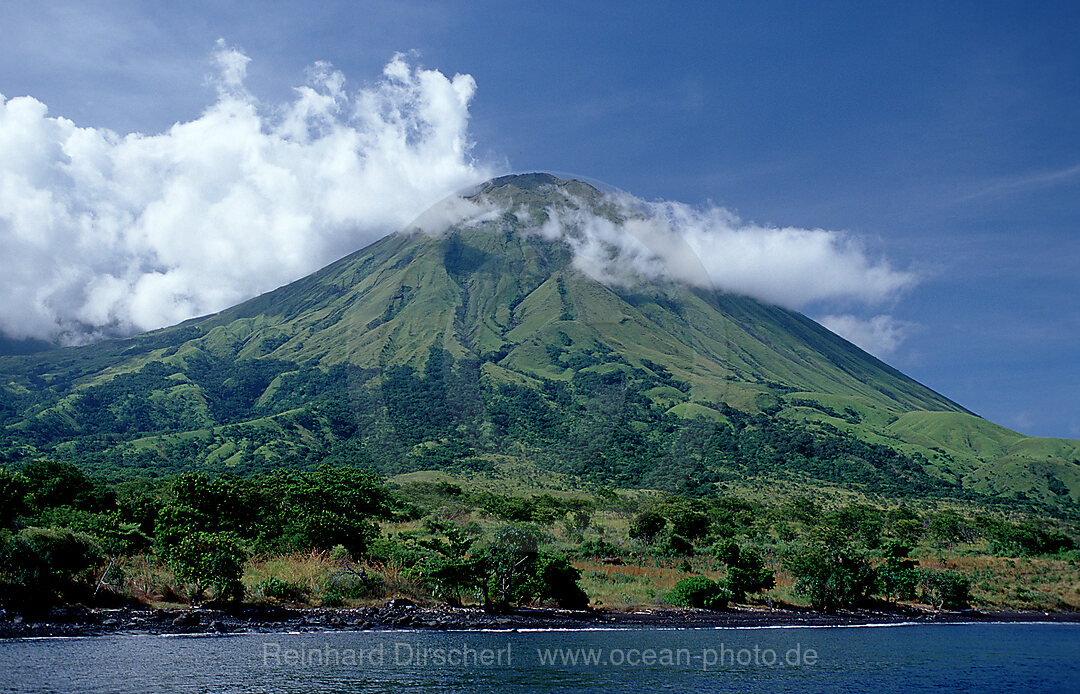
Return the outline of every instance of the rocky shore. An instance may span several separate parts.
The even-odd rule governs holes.
[[[230,610],[205,609],[141,610],[137,609],[63,608],[38,618],[0,615],[0,638],[65,637],[116,634],[148,634],[152,635],[256,633],[346,630],[509,630],[625,628],[703,628],[789,626],[835,626],[910,623],[956,623],[980,621],[1009,621],[1080,622],[1080,613],[1038,612],[928,611],[904,608],[885,610],[853,610],[829,614],[793,607],[737,607],[720,611],[673,609],[653,609],[630,611],[573,611],[541,608],[519,609],[501,613],[490,613],[478,608],[422,607],[403,600],[392,600],[384,606],[336,609],[247,606]]]

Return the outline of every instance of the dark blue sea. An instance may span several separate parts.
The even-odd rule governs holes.
[[[615,691],[774,692],[1080,692],[1080,624],[963,624],[864,627],[498,632],[348,632],[171,636],[136,635],[0,641],[0,692],[445,692],[611,692]]]

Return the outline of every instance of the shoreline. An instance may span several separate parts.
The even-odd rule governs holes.
[[[386,606],[346,608],[294,608],[270,606],[250,606],[227,610],[209,608],[147,609],[62,608],[38,619],[0,616],[0,639],[101,636],[106,635],[169,635],[349,631],[530,631],[553,630],[738,628],[890,626],[905,624],[1025,623],[1080,623],[1080,612],[962,611],[935,611],[901,607],[894,609],[855,609],[829,614],[798,607],[739,606],[717,611],[691,609],[655,608],[626,611],[602,610],[575,611],[546,608],[521,608],[502,613],[489,613],[477,607],[417,606],[404,601],[390,601]]]

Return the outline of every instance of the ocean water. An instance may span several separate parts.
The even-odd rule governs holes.
[[[865,627],[496,632],[350,632],[166,636],[137,635],[0,641],[0,692],[443,692],[602,692],[625,691],[768,692],[1080,692],[1080,624],[966,624]]]

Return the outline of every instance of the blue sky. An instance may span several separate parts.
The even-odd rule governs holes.
[[[316,61],[328,61],[356,88],[375,83],[389,60],[400,51],[415,66],[472,76],[477,88],[468,105],[471,156],[491,170],[546,170],[587,176],[646,198],[728,207],[749,223],[849,232],[862,238],[868,255],[918,275],[919,282],[882,305],[808,304],[806,314],[890,315],[904,337],[886,358],[898,368],[993,421],[1029,434],[1080,437],[1080,69],[1080,7],[1074,3],[698,3],[673,12],[657,3],[427,3],[423,2],[257,3],[52,3],[7,1],[0,36],[0,92],[8,99],[28,94],[77,126],[153,134],[199,117],[216,98],[211,57],[219,37],[249,58],[244,86],[264,107],[289,101]]]

